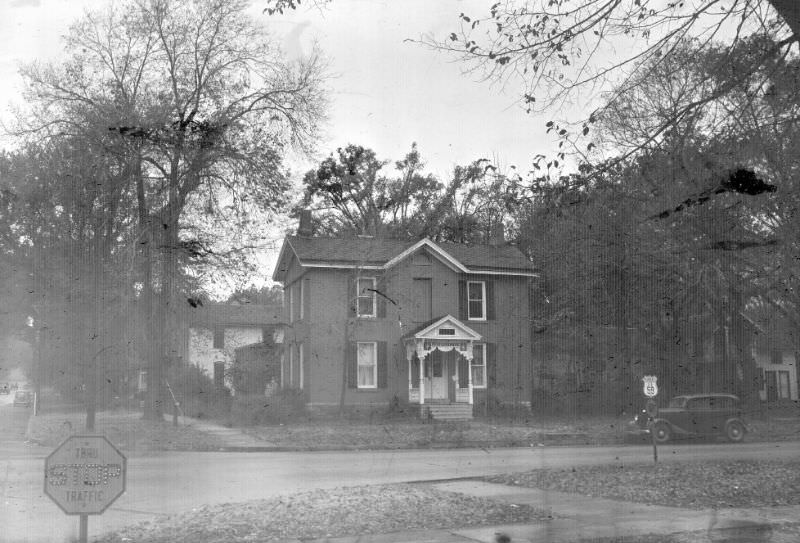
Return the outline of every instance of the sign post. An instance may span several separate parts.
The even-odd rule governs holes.
[[[642,378],[643,382],[643,389],[644,395],[648,398],[647,407],[647,411],[649,419],[651,439],[652,440],[653,450],[654,464],[657,464],[658,457],[657,450],[657,444],[655,434],[655,427],[654,420],[657,415],[657,405],[654,398],[658,395],[657,376],[645,376]]]
[[[86,543],[88,537],[88,515],[95,515],[103,513],[125,490],[126,474],[126,458],[104,436],[84,435],[76,435],[68,438],[45,459],[44,491],[67,515],[79,515],[79,542]]]

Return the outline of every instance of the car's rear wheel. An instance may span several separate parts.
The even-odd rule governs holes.
[[[731,442],[740,442],[744,439],[745,430],[744,426],[741,422],[737,421],[731,421],[726,424],[725,432],[727,439]]]
[[[656,443],[662,444],[668,442],[671,438],[672,431],[670,427],[667,423],[663,422],[658,422],[652,427],[653,437]]]

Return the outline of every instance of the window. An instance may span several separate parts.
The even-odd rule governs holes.
[[[357,388],[377,388],[377,343],[373,342],[357,343]]]
[[[357,281],[357,316],[362,317],[376,317],[376,305],[375,278],[359,278]]]
[[[790,399],[790,386],[789,371],[777,371],[778,397],[780,399]]]
[[[303,280],[300,280],[298,283],[299,296],[298,297],[299,308],[298,312],[300,321],[304,319],[304,297],[305,295],[304,291]]]
[[[213,334],[213,348],[220,349],[224,348],[224,327],[215,327]]]
[[[294,358],[295,345],[291,345],[289,351],[289,387],[293,389],[294,383]]]
[[[473,348],[473,359],[471,363],[472,383],[473,388],[486,388],[486,344],[476,344]]]
[[[220,391],[224,386],[224,362],[216,361],[213,365],[213,379],[215,387]]]
[[[782,354],[780,350],[771,350],[770,355],[770,360],[771,364],[778,365],[782,364],[783,360],[782,358]]]
[[[470,320],[485,320],[486,316],[486,307],[485,282],[481,281],[468,281],[467,286],[468,318]]]
[[[298,370],[299,376],[299,388],[302,389],[304,388],[304,344],[300,343],[299,346],[299,372]]]
[[[293,286],[289,286],[287,290],[289,295],[288,303],[289,315],[289,323],[294,322],[294,301],[293,290],[294,292]]]

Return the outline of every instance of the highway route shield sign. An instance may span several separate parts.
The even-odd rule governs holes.
[[[126,458],[104,436],[76,435],[68,438],[45,459],[45,468],[44,491],[67,515],[94,515],[103,513],[125,490],[126,472]]]
[[[644,376],[642,380],[644,384],[643,391],[645,396],[651,398],[655,397],[658,393],[657,376]]]

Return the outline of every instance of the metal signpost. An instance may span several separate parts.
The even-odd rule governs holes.
[[[653,448],[654,463],[657,463],[658,456],[657,453],[657,445],[656,441],[654,420],[657,415],[657,405],[654,398],[658,395],[657,376],[645,376],[642,378],[643,382],[643,389],[644,395],[648,397],[647,408],[647,412],[650,419],[650,431]]]
[[[79,528],[81,543],[86,543],[88,536],[88,515],[102,514],[125,490],[126,474],[126,458],[104,436],[76,435],[68,438],[45,459],[44,491],[67,515],[80,515]]]

